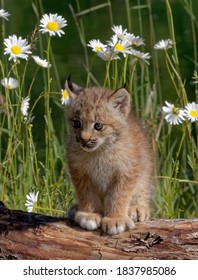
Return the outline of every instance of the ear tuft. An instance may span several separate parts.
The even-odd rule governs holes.
[[[65,83],[65,88],[67,91],[69,95],[72,99],[75,99],[80,92],[83,91],[83,88],[75,84],[71,81],[71,75],[69,75],[69,76]]]
[[[121,88],[116,91],[110,96],[109,101],[111,102],[112,106],[118,110],[126,117],[127,117],[130,111],[130,96],[126,89],[125,88]]]
[[[67,81],[66,81],[69,89],[72,91],[73,91],[73,85],[71,81],[71,74],[69,74]]]

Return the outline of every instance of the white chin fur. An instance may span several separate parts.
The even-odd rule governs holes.
[[[97,146],[96,146],[92,148],[85,147],[81,146],[82,149],[87,152],[92,152],[96,150],[97,148]]]

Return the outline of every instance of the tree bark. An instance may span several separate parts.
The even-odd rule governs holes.
[[[135,229],[115,236],[104,235],[100,230],[92,232],[81,229],[73,223],[63,218],[47,216],[39,214],[7,209],[2,202],[0,205],[0,259],[41,259],[45,260],[52,259],[71,259],[75,260],[108,259],[185,259],[198,259],[198,219],[179,219],[175,220],[153,219],[149,221],[141,223],[137,223]]]

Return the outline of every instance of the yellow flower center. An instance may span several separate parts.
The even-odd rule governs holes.
[[[117,43],[115,46],[115,49],[118,51],[124,51],[125,50],[123,46],[122,45]]]
[[[48,28],[46,29],[49,29],[51,31],[57,31],[59,27],[59,26],[57,22],[49,22],[46,27]]]
[[[20,54],[21,52],[21,48],[18,46],[12,46],[11,48],[11,52],[16,55]]]
[[[66,99],[70,96],[69,95],[66,89],[65,91],[64,89],[63,94],[63,98]]]
[[[101,47],[97,46],[95,48],[96,51],[101,52],[102,52],[102,51]]]
[[[197,116],[198,118],[198,111],[194,110],[191,110],[190,113],[191,116],[196,118]]]

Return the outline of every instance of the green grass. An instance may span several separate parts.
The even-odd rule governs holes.
[[[189,218],[198,216],[198,169],[197,122],[193,123],[186,121],[179,125],[171,126],[165,121],[162,111],[164,100],[169,101],[169,97],[166,93],[166,85],[163,80],[163,76],[168,77],[170,90],[174,93],[175,106],[184,107],[188,101],[187,86],[187,78],[182,76],[180,66],[180,56],[178,52],[178,44],[174,44],[172,48],[166,51],[157,51],[153,49],[154,44],[160,40],[169,38],[175,43],[176,37],[174,22],[174,11],[170,0],[163,1],[167,17],[167,24],[166,35],[156,36],[156,27],[154,22],[152,1],[148,0],[142,4],[137,0],[136,5],[132,5],[129,0],[123,1],[128,26],[123,27],[133,34],[132,13],[137,12],[139,36],[144,37],[144,12],[148,14],[149,34],[147,40],[148,44],[139,48],[143,52],[151,53],[150,65],[140,61],[129,55],[124,58],[105,62],[95,55],[87,46],[88,30],[85,23],[87,16],[103,9],[111,24],[107,33],[110,34],[112,26],[114,22],[113,3],[109,0],[88,9],[81,9],[82,1],[76,0],[75,5],[68,5],[71,13],[84,53],[84,71],[88,74],[84,83],[88,86],[92,84],[101,85],[115,89],[125,84],[131,94],[132,106],[138,116],[146,124],[156,158],[156,164],[155,177],[157,185],[156,197],[154,201],[156,217],[171,218],[177,218],[182,217]],[[16,63],[7,60],[9,56],[2,55],[0,65],[1,77],[13,77],[19,81],[19,87],[14,90],[9,90],[2,87],[0,99],[0,198],[8,207],[25,210],[26,195],[31,191],[39,192],[38,200],[34,210],[43,213],[57,215],[63,215],[66,208],[73,202],[73,189],[69,179],[66,161],[65,140],[67,136],[67,128],[63,117],[60,121],[61,138],[58,136],[54,127],[53,110],[55,105],[64,113],[66,107],[61,105],[60,76],[56,62],[56,54],[53,50],[52,45],[53,37],[41,34],[37,29],[34,34],[29,36],[31,45],[36,45],[41,57],[46,59],[52,64],[51,68],[36,68],[35,73],[30,75],[29,71],[30,57],[27,61],[20,59]],[[191,0],[183,0],[181,4],[182,9],[187,13],[191,28],[193,53],[189,55],[196,74],[198,68],[197,51],[197,36],[198,22],[194,12]],[[43,138],[36,135],[34,128],[35,123],[40,121],[36,117],[31,121],[38,104],[42,104],[44,120]],[[28,95],[32,101],[28,113],[29,123],[24,123],[24,117],[21,112],[21,101]],[[40,1],[32,1],[33,7],[38,24],[45,10]],[[33,98],[33,85],[40,82],[41,91]],[[194,89],[193,100],[197,103],[198,83],[194,83]],[[103,70],[103,79],[101,82],[101,75],[94,70],[98,63]],[[1,19],[3,39],[5,37],[6,21]],[[38,139],[43,142],[43,150],[39,149],[37,143]],[[52,75],[58,86],[55,90],[51,81]],[[31,80],[28,89],[24,81],[31,76]],[[94,39],[100,39],[96,33]],[[195,76],[195,82],[198,80]]]

